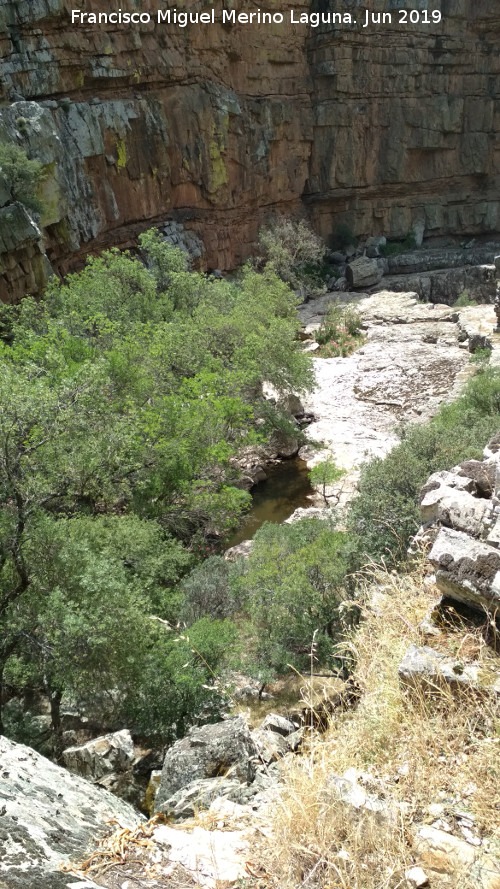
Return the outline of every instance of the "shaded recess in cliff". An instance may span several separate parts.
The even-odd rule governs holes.
[[[43,162],[46,174],[40,194],[45,206],[40,223],[43,239],[24,221],[31,234],[26,238],[22,226],[2,245],[2,213],[11,212],[9,195],[0,194],[0,298],[12,300],[40,286],[49,266],[63,272],[82,261],[86,253],[114,244],[127,247],[150,224],[172,217],[194,229],[204,238],[206,267],[233,268],[250,254],[259,226],[272,212],[298,212],[306,204],[320,232],[329,240],[340,222],[348,223],[356,234],[405,235],[414,222],[424,220],[428,234],[498,230],[499,222],[500,106],[498,93],[500,17],[486,0],[439,0],[415,5],[442,9],[442,25],[315,28],[285,23],[273,25],[193,25],[183,28],[154,23],[137,27],[70,24],[72,0],[10,0],[0,8],[0,138],[14,141]],[[320,1],[321,10],[362,12],[358,0]],[[362,8],[397,11],[401,0],[368,0]],[[105,0],[86,0],[85,12],[110,12]],[[123,0],[121,9],[153,9],[156,4]],[[310,8],[308,0],[293,4],[296,16]],[[280,0],[269,0],[266,9],[284,11]],[[197,1],[192,9],[208,8]]]

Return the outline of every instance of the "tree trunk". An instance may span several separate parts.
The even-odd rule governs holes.
[[[3,662],[0,666],[0,735],[4,735],[3,717],[2,719],[3,711],[3,694],[4,690],[3,683],[4,665]]]
[[[62,738],[62,730],[60,712],[60,707],[62,696],[62,691],[58,690],[49,692],[50,710],[52,728],[54,733],[54,750],[57,760],[59,760],[62,754],[63,745]]]

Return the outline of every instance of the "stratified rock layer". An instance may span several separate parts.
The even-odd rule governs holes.
[[[381,233],[393,237],[486,232],[499,229],[500,112],[496,82],[500,70],[498,9],[488,0],[437,0],[433,7],[443,12],[440,24],[399,24],[398,3],[392,2],[393,24],[367,27],[290,25],[288,8],[283,25],[221,25],[218,5],[215,25],[167,26],[71,25],[69,0],[6,0],[0,10],[0,100],[12,102],[0,110],[0,139],[10,138],[44,163],[46,175],[42,188],[44,242],[53,267],[63,271],[92,251],[114,243],[127,246],[149,224],[169,217],[188,224],[204,237],[206,267],[233,268],[252,251],[259,226],[271,212],[294,212],[305,202],[320,233],[329,241],[340,225],[358,235]],[[47,272],[42,250],[20,239],[0,257],[0,297],[11,300],[40,287]],[[105,0],[88,0],[85,12],[110,12]],[[363,7],[375,12],[387,11],[387,0],[367,0]],[[343,11],[358,15],[359,4],[344,0]],[[293,5],[297,17],[311,5],[301,0]],[[135,0],[122,0],[122,11],[136,10]],[[282,3],[272,0],[267,7],[283,12]],[[197,0],[189,11],[207,9]],[[9,200],[0,192],[0,207]]]

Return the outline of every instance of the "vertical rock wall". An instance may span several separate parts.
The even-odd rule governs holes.
[[[498,195],[500,107],[498,92],[500,16],[486,0],[418,0],[418,9],[442,8],[442,25],[349,27],[289,25],[287,5],[271,0],[266,8],[286,12],[284,25],[101,26],[70,24],[72,0],[6,0],[0,9],[0,140],[11,139],[43,162],[46,174],[41,189],[43,242],[17,232],[14,245],[7,241],[0,211],[0,298],[11,301],[41,285],[47,268],[43,248],[54,269],[64,271],[82,261],[87,253],[112,244],[131,245],[139,231],[170,217],[196,230],[204,238],[206,267],[232,268],[251,252],[259,225],[273,212],[299,212],[305,202],[319,231],[329,240],[342,222],[356,234],[383,233],[403,237],[415,221],[424,221],[427,234],[492,231],[500,228]],[[298,0],[293,11],[343,11],[363,17],[359,0]],[[362,9],[398,11],[400,0],[367,0]],[[85,12],[111,11],[105,0],[86,0]],[[122,10],[137,10],[136,0],[122,0]],[[199,11],[211,8],[199,0],[189,7]],[[159,4],[143,3],[139,8],[152,10]],[[245,6],[246,11],[259,8],[253,1]]]
[[[499,191],[500,181],[500,56],[496,48],[500,35],[500,8],[487,0],[442,0],[438,2],[405,2],[378,0],[362,4],[374,12],[391,9],[393,23],[339,32],[326,28],[307,39],[308,62],[313,82],[314,131],[309,179],[303,196],[321,233],[328,238],[334,226],[344,223],[356,233],[372,233],[404,238],[415,224],[423,223],[426,235],[497,231],[500,227]],[[398,24],[400,8],[442,11],[442,24]],[[359,7],[355,1],[342,6]]]

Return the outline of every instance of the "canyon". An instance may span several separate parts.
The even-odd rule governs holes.
[[[358,236],[379,234],[402,240],[416,227],[429,238],[445,235],[478,235],[499,231],[500,105],[498,93],[500,14],[488,0],[436,0],[443,21],[402,25],[397,22],[376,26],[290,24],[289,18],[263,26],[223,23],[220,15],[209,25],[72,25],[70,0],[7,0],[0,9],[0,140],[15,143],[44,165],[39,197],[44,207],[38,220],[11,196],[7,182],[0,181],[0,299],[11,303],[27,292],[40,292],[52,270],[63,273],[82,264],[86,256],[109,246],[132,247],[139,232],[166,219],[183,224],[203,239],[202,268],[228,270],[243,262],[254,249],[259,226],[274,214],[307,213],[319,234],[331,245],[340,226]],[[343,0],[344,16],[367,10],[375,21],[388,5],[380,0],[368,0],[360,11],[358,0]],[[295,15],[329,12],[328,2],[310,3],[294,3]],[[89,14],[110,11],[104,0],[89,0],[84,8]],[[129,13],[135,10],[133,0],[124,0],[120,8]],[[192,11],[205,12],[211,7],[197,1]],[[281,10],[276,0],[271,0],[270,12]]]

